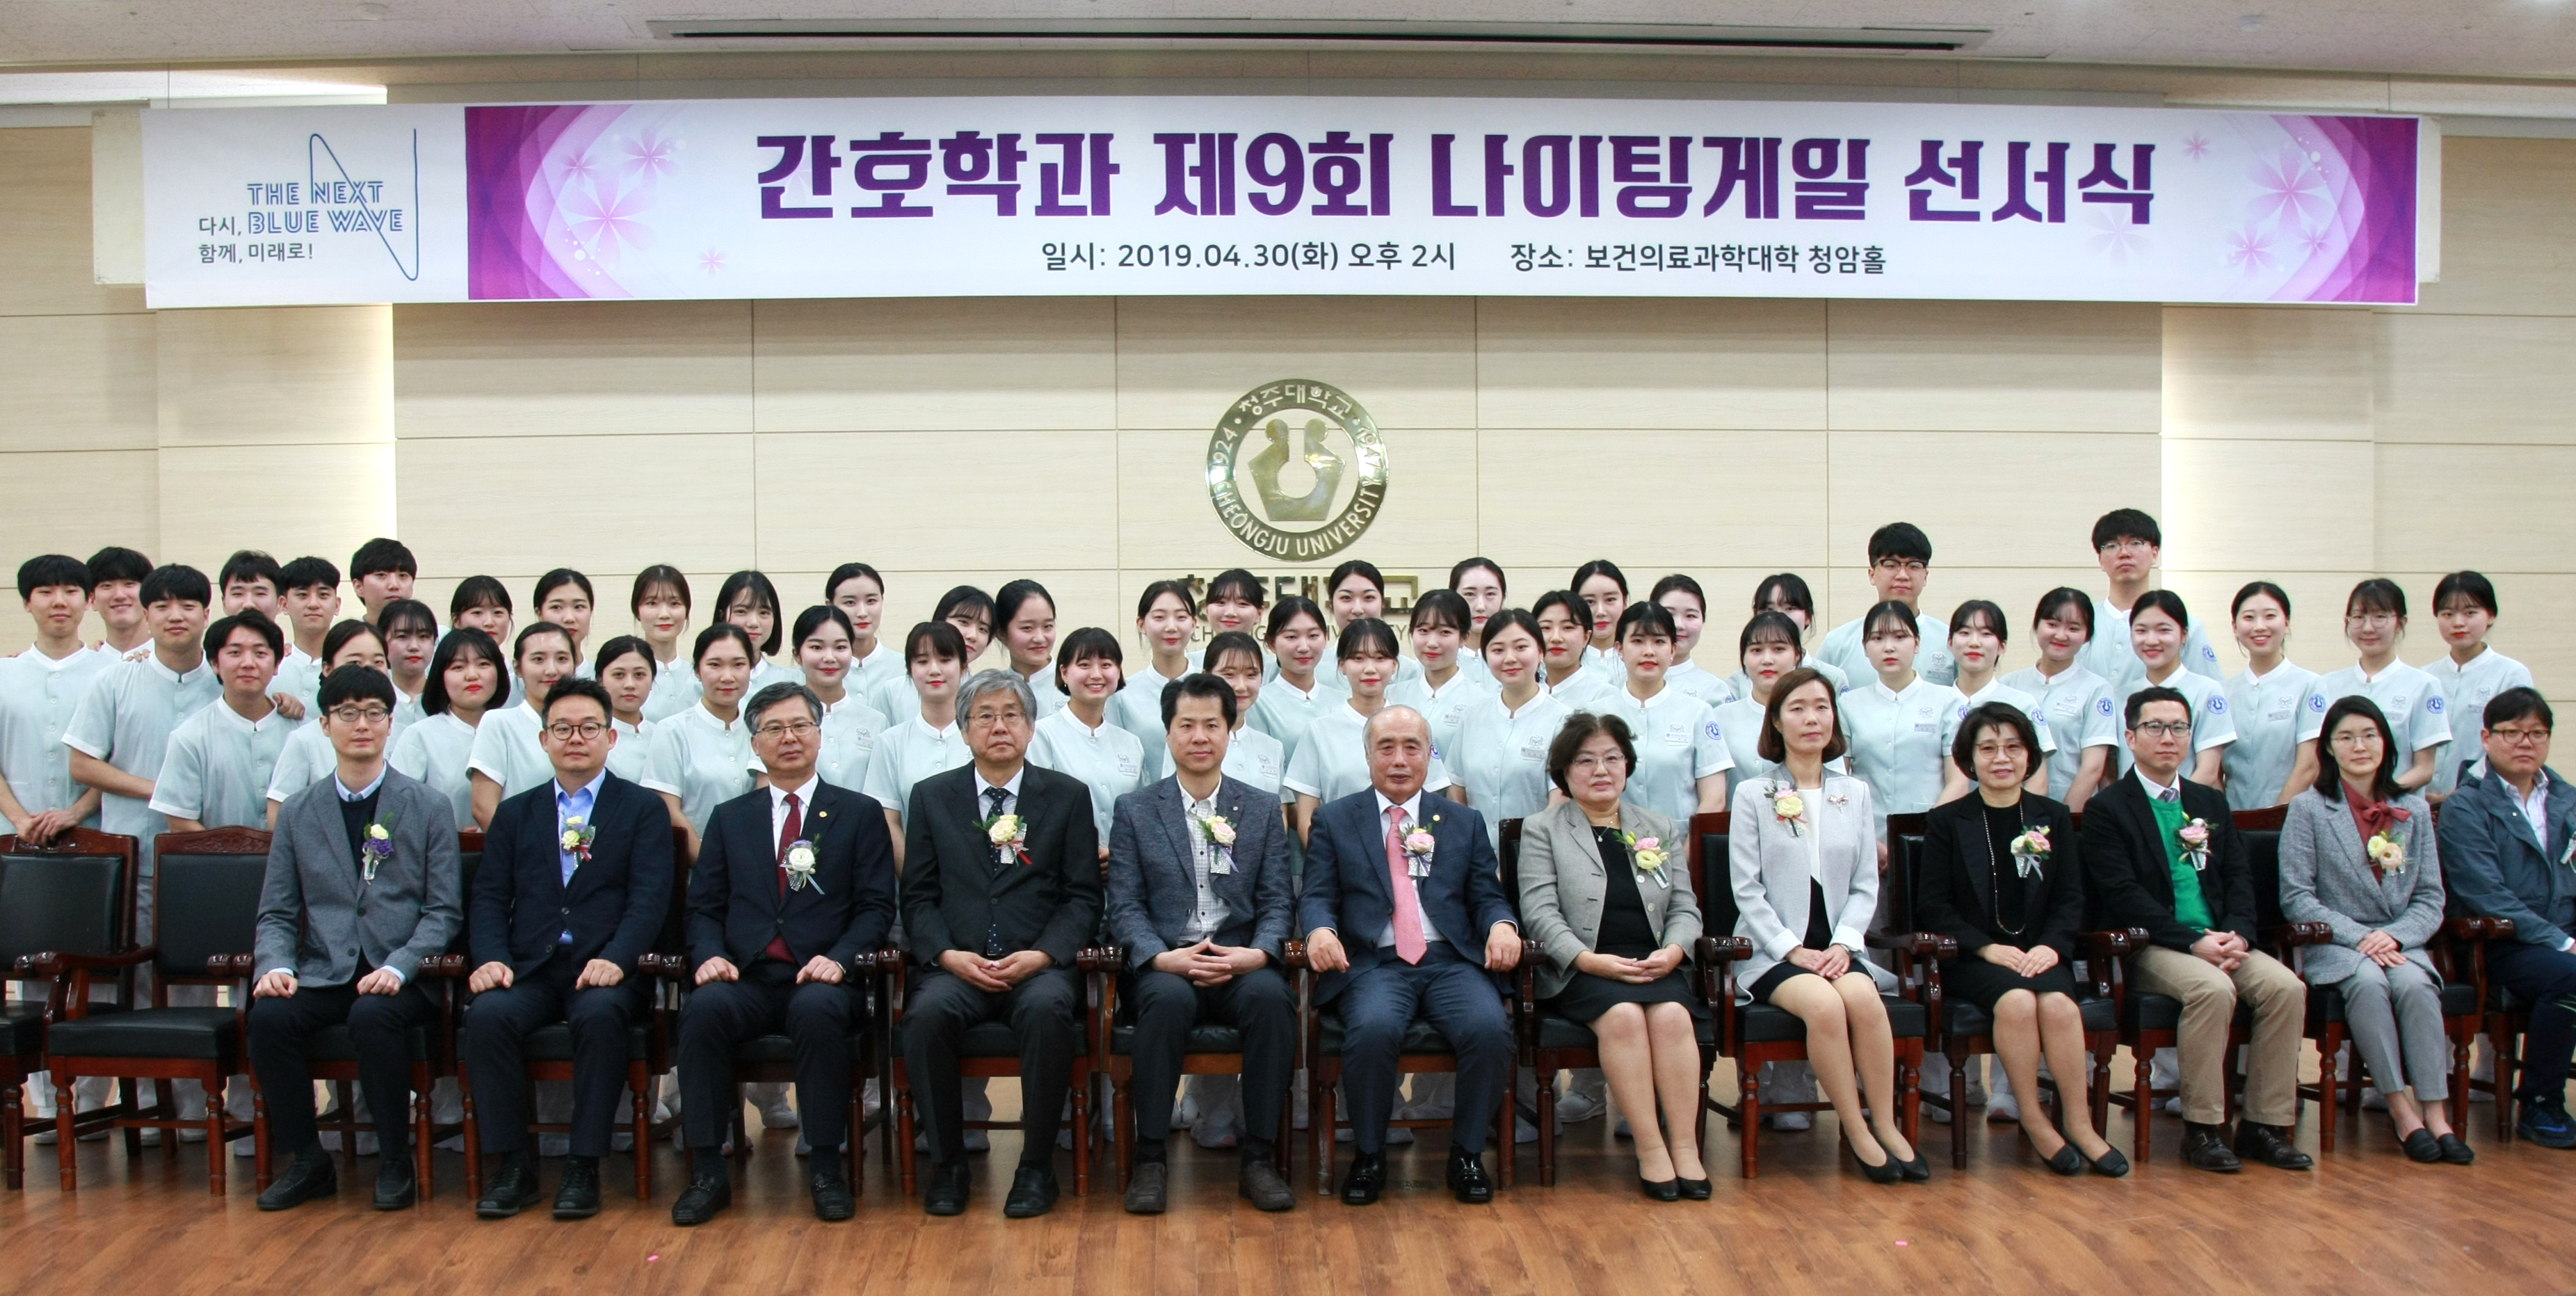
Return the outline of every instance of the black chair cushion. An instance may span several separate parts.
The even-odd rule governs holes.
[[[235,1010],[223,1007],[174,1007],[105,1014],[54,1024],[46,1045],[51,1054],[65,1057],[191,1059],[230,1063],[238,1056],[240,1043]]]
[[[305,1058],[310,1063],[357,1063],[358,1055],[353,1039],[345,1024],[332,1024],[306,1037]],[[413,1027],[407,1032],[410,1061],[424,1062],[432,1059],[430,1027]]]
[[[1594,1050],[1597,1046],[1597,1037],[1586,1024],[1543,1010],[1538,1013],[1535,1048],[1543,1051],[1564,1050]],[[1697,1041],[1703,1048],[1714,1048],[1717,1044],[1715,1020],[1711,1018],[1695,1019]]]
[[[739,1044],[733,1055],[736,1066],[757,1065],[793,1066],[797,1058],[795,1041],[784,1033],[754,1037]],[[853,1058],[863,1063],[874,1055],[873,1037],[868,1027],[863,1024],[853,1028],[848,1036]],[[633,1056],[639,1059],[645,1057],[639,1029],[638,1042]],[[565,1051],[563,1058],[569,1060],[569,1030],[565,1026]],[[1016,1056],[1016,1047],[1010,1054]]]
[[[21,1058],[31,1057],[43,1051],[44,1031],[41,1004],[10,1004],[0,1010],[0,1055]]]
[[[1806,1037],[1805,1024],[1793,1014],[1769,1004],[1753,1004],[1740,1007],[1741,1028],[1745,1042],[1751,1043],[1803,1041]],[[1927,1034],[1928,1015],[1922,1005],[1896,996],[1882,996],[1890,1021],[1892,1036],[1897,1039],[1922,1038]]]
[[[124,933],[125,872],[122,857],[21,854],[0,861],[0,970],[13,969],[18,958],[48,950],[101,957],[114,952]]]
[[[1952,1035],[1985,1037],[1991,1034],[1992,1022],[1988,1014],[1976,1004],[1960,1000],[1945,1000],[1945,1030]],[[2087,1033],[2116,1031],[2117,1027],[2115,1007],[2109,999],[2086,996],[2077,1000],[2084,1029]]]
[[[1240,1031],[1235,1026],[1211,1023],[1200,1023],[1193,1026],[1186,1037],[1185,1052],[1197,1054],[1238,1054],[1243,1051]],[[1109,1051],[1116,1055],[1132,1055],[1136,1031],[1132,1025],[1120,1025],[1112,1028]]]
[[[156,967],[166,976],[203,978],[211,956],[250,953],[255,945],[259,901],[265,875],[265,855],[232,854],[170,854],[156,860]]]

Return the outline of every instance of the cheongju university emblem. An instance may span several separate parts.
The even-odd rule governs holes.
[[[1211,501],[1225,527],[1254,550],[1270,558],[1293,562],[1318,562],[1348,547],[1366,531],[1383,506],[1387,480],[1386,449],[1376,424],[1361,405],[1337,387],[1303,378],[1261,384],[1234,402],[1216,428],[1209,444],[1207,476]]]

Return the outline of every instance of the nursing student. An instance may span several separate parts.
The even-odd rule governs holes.
[[[518,633],[511,652],[523,700],[486,716],[477,729],[468,765],[473,788],[473,809],[477,826],[487,828],[502,799],[536,788],[554,776],[552,764],[541,743],[543,703],[556,683],[574,677],[577,668],[570,631],[552,622],[537,621]]]
[[[866,563],[851,562],[838,565],[825,581],[825,602],[842,611],[852,627],[853,662],[848,688],[873,705],[875,693],[887,680],[908,679],[908,667],[899,644],[890,642],[882,632],[886,585],[878,571]]]
[[[398,729],[419,720],[424,715],[422,697],[441,633],[433,612],[426,604],[408,598],[389,601],[372,620],[382,638],[386,659],[386,668],[397,693],[396,724]]]
[[[285,801],[336,770],[337,756],[315,714],[305,717],[316,722],[292,727],[277,753],[264,788],[265,808],[256,826],[273,830],[277,810]],[[345,620],[330,628],[321,647],[322,677],[345,667],[361,667],[389,675],[389,656],[383,634],[363,621]],[[394,709],[388,747],[419,717],[399,704]]]
[[[2426,791],[2437,805],[2456,789],[2464,765],[2482,763],[2481,720],[2487,703],[2509,687],[2535,687],[2530,671],[2521,663],[2490,648],[2486,641],[2500,612],[2495,590],[2488,578],[2475,571],[2464,570],[2445,575],[2435,586],[2433,600],[2437,626],[2449,652],[2424,668],[2443,689],[2446,715],[2452,720],[2452,741],[2437,754],[2436,775]]]
[[[2147,592],[2160,559],[2161,531],[2155,519],[2141,510],[2124,508],[2113,510],[2097,520],[2091,535],[2095,556],[2108,581],[2109,595],[2092,601],[2096,631],[2084,661],[2087,668],[2104,678],[2122,699],[2134,690],[2128,677],[2140,670],[2129,625],[2137,600]],[[2223,675],[2203,628],[2195,621],[2186,626],[2185,640],[2177,655],[2186,671],[2216,681]]]
[[[348,580],[360,600],[366,620],[377,621],[387,603],[394,600],[416,598],[417,560],[411,551],[399,541],[388,537],[374,537],[363,543],[354,551],[348,567]]]
[[[1446,762],[1469,803],[1475,805],[1498,852],[1501,822],[1538,813],[1549,804],[1552,787],[1547,764],[1550,745],[1572,709],[1545,688],[1538,677],[1543,659],[1539,622],[1524,609],[1502,609],[1489,616],[1483,629],[1484,657],[1497,688],[1469,709]]]
[[[655,684],[642,712],[648,720],[658,721],[697,701],[697,680],[684,640],[692,614],[692,596],[686,576],[670,565],[656,564],[638,572],[630,589],[630,609],[638,628],[638,636],[648,645],[656,664]]]
[[[1730,790],[1749,781],[1778,774],[1777,763],[1760,755],[1760,736],[1773,692],[1780,678],[1801,667],[1803,628],[1784,611],[1768,610],[1756,613],[1739,632],[1739,669],[1735,676],[1742,681],[1742,693],[1715,709],[1715,718],[1727,744],[1733,765],[1729,775]],[[1848,773],[1847,763],[1839,756],[1830,766],[1836,773]]]
[[[717,805],[751,791],[762,765],[754,754],[742,707],[755,671],[756,641],[748,628],[729,620],[705,627],[694,639],[691,656],[700,687],[696,703],[654,724],[648,740],[649,762],[641,785],[661,795],[675,826],[687,829],[687,857],[695,860],[707,824]],[[775,624],[767,627],[773,641],[779,636]]]
[[[326,559],[308,556],[294,559],[279,567],[281,626],[288,640],[287,655],[281,660],[274,687],[293,696],[310,712],[323,672],[323,642],[338,619],[341,604],[339,568]]]
[[[1391,686],[1386,693],[1391,703],[1412,707],[1426,718],[1432,735],[1435,756],[1449,758],[1468,710],[1496,691],[1492,685],[1467,673],[1465,640],[1474,623],[1464,597],[1446,589],[1426,592],[1412,609],[1409,633],[1421,677]]]
[[[908,813],[911,791],[921,779],[967,763],[971,758],[956,717],[956,699],[967,672],[967,645],[957,626],[943,620],[915,624],[904,637],[903,650],[908,661],[913,708],[882,733],[862,791],[878,801],[887,816],[898,866],[904,850],[903,816]]]
[[[1056,609],[1049,592],[1035,580],[1019,579],[1004,584],[994,594],[994,623],[1006,653],[1008,668],[1023,677],[1035,698],[1037,714],[1031,720],[1041,719],[1063,707],[1065,700],[1056,683]]]
[[[1333,641],[1324,612],[1312,599],[1293,595],[1282,597],[1269,613],[1264,640],[1275,675],[1265,683],[1249,722],[1251,727],[1276,739],[1291,758],[1315,720],[1341,700],[1337,692],[1327,689],[1318,671]]]
[[[825,782],[855,791],[862,789],[881,734],[890,721],[854,690],[855,634],[852,623],[839,607],[814,604],[798,614],[790,637],[805,684],[824,706],[816,771]]]
[[[720,621],[744,629],[752,645],[750,676],[740,696],[747,698],[772,683],[801,681],[801,671],[774,659],[783,644],[784,614],[774,583],[760,570],[741,570],[730,575],[719,588],[716,604]]]
[[[1947,685],[1955,681],[1958,665],[1947,649],[1948,626],[1918,611],[1927,583],[1933,548],[1925,532],[1910,523],[1896,522],[1877,528],[1868,541],[1868,577],[1880,602],[1871,609],[1891,601],[1904,604],[1916,617],[1916,638],[1920,648],[1914,670],[1932,683]],[[1875,656],[1866,646],[1868,615],[1831,630],[1817,655],[1844,672],[1855,690],[1876,673]]]
[[[1559,590],[1542,594],[1530,610],[1540,629],[1546,688],[1572,710],[1596,710],[1622,685],[1625,675],[1624,661],[1615,667],[1596,665],[1591,652],[1591,613],[1581,598],[1571,591]]]
[[[2115,714],[2126,717],[2129,696],[2146,687],[2168,687],[2183,693],[2192,709],[2192,756],[2183,776],[2208,786],[2223,788],[2225,749],[2237,740],[2234,714],[2221,681],[2189,671],[2184,663],[2190,617],[2182,598],[2168,590],[2155,589],[2142,592],[2125,617],[2137,669],[2112,689]],[[2134,763],[2133,752],[2125,744],[2118,750],[2119,772],[2125,775]]]
[[[1849,687],[1849,678],[1838,668],[1807,651],[1804,646],[1808,637],[1812,636],[1816,613],[1812,592],[1803,578],[1795,573],[1778,573],[1764,578],[1756,587],[1750,611],[1756,616],[1767,611],[1778,612],[1790,618],[1798,629],[1802,655],[1796,667],[1817,670],[1838,691]],[[1725,681],[1729,691],[1739,699],[1747,694],[1749,680],[1741,670]]]
[[[505,705],[508,675],[503,652],[482,630],[458,626],[437,643],[421,697],[423,718],[409,726],[393,743],[387,764],[407,776],[425,783],[448,798],[459,830],[480,828],[475,815],[470,763],[480,725],[495,709]]]
[[[932,621],[949,625],[957,631],[966,656],[956,683],[961,683],[976,670],[975,664],[993,638],[992,618],[994,605],[991,597],[975,586],[960,585],[944,593],[934,606]],[[869,704],[895,722],[918,711],[920,704],[909,662],[904,673],[880,684],[866,695]]]
[[[476,575],[465,578],[451,595],[449,625],[479,629],[505,648],[514,644],[514,605],[506,586],[491,576]],[[523,688],[513,675],[508,684],[508,699],[515,704],[523,698]]]
[[[2225,791],[2231,811],[2253,809],[2286,803],[2282,791],[2296,764],[2299,730],[2319,676],[2287,660],[2286,651],[2290,636],[2290,597],[2269,581],[2253,581],[2238,589],[2231,603],[2231,630],[2249,665],[2224,682],[2225,694],[2237,736],[2224,755]],[[2325,706],[2321,699],[2313,703],[2321,716]]]
[[[1297,794],[1296,825],[1301,841],[1309,836],[1315,811],[1324,803],[1370,788],[1371,782],[1364,737],[1366,722],[1389,704],[1385,693],[1396,678],[1399,647],[1395,632],[1383,621],[1370,616],[1345,627],[1336,646],[1337,661],[1348,688],[1348,697],[1324,710],[1292,753],[1284,784]],[[1430,761],[1424,790],[1438,792],[1452,786],[1446,764],[1436,755]]]
[[[101,830],[139,838],[141,852],[140,885],[137,896],[137,941],[149,943],[154,916],[152,842],[166,827],[166,818],[149,807],[172,733],[183,719],[215,701],[223,688],[202,644],[214,589],[202,573],[182,565],[156,568],[142,583],[139,592],[152,642],[142,657],[111,664],[83,696],[60,740],[70,749],[69,770],[73,780],[102,792]]]
[[[1338,565],[1328,578],[1326,587],[1335,635],[1358,620],[1372,618],[1383,620],[1387,616],[1386,583],[1382,573],[1373,564],[1360,560],[1348,560]],[[1389,685],[1420,677],[1420,665],[1412,660],[1399,657],[1396,676]],[[1327,689],[1338,692],[1347,691],[1347,679],[1339,674],[1326,673]]]
[[[1882,866],[1886,857],[1886,817],[1890,814],[1921,814],[1937,804],[1957,773],[1951,755],[1956,729],[1970,709],[1956,687],[1926,678],[1914,668],[1924,648],[1916,627],[1929,621],[1902,600],[1890,599],[1874,606],[1864,615],[1860,642],[1869,655],[1874,682],[1849,689],[1837,701],[1852,773],[1870,784]]]
[[[1617,631],[1626,683],[1611,695],[1599,713],[1620,716],[1634,738],[1635,766],[1627,772],[1623,799],[1685,826],[1694,814],[1726,810],[1727,772],[1733,768],[1732,756],[1712,707],[1669,683],[1665,676],[1677,648],[1673,615],[1657,602],[1629,604],[1620,615]]]
[[[1140,788],[1154,767],[1140,739],[1110,719],[1110,702],[1122,696],[1123,653],[1114,635],[1102,628],[1084,626],[1066,637],[1054,669],[1061,682],[1050,684],[1066,698],[1064,707],[1034,724],[1028,751],[1028,762],[1081,780],[1090,790],[1091,806],[1100,834],[1100,859],[1107,860],[1108,831],[1117,798]]]
[[[1675,628],[1674,661],[1665,674],[1668,683],[1715,709],[1735,698],[1726,676],[1707,670],[1694,660],[1705,628],[1707,607],[1704,591],[1696,580],[1678,572],[1659,579],[1653,588],[1651,600],[1671,614]]]
[[[1479,679],[1491,683],[1483,656],[1484,633],[1489,620],[1506,606],[1507,580],[1502,568],[1491,559],[1479,556],[1462,560],[1451,568],[1447,588],[1465,600],[1469,607],[1471,626],[1462,649],[1462,668]]]
[[[1137,739],[1141,751],[1165,743],[1161,721],[1161,700],[1164,689],[1193,670],[1187,647],[1196,628],[1198,609],[1187,584],[1167,578],[1147,585],[1137,602],[1136,634],[1150,656],[1144,669],[1128,674],[1119,694],[1111,701],[1109,713],[1113,721]]]
[[[2041,595],[2031,624],[2039,655],[2038,664],[2006,675],[2003,683],[2037,699],[2056,747],[2044,762],[2051,796],[2079,814],[2090,797],[2103,788],[2116,764],[2114,754],[2122,731],[2109,683],[2081,663],[2094,630],[2094,602],[2087,593],[2063,586]]]
[[[264,551],[245,549],[233,553],[219,570],[216,585],[222,597],[222,614],[228,617],[246,609],[255,609],[275,623],[280,615],[279,596],[281,569],[276,560]]]
[[[5,814],[11,832],[33,844],[49,843],[67,827],[96,824],[101,793],[74,781],[70,769],[70,750],[61,740],[82,697],[112,660],[87,648],[81,636],[94,582],[85,563],[58,553],[29,559],[18,570],[18,590],[34,626],[34,640],[28,651],[0,660],[0,814]]]
[[[621,635],[601,644],[589,668],[610,698],[610,724],[617,737],[605,763],[609,771],[628,781],[640,783],[650,769],[649,735],[654,723],[644,714],[660,669],[650,644],[639,636]]]
[[[2398,746],[2386,756],[2399,786],[2410,793],[2427,787],[2436,772],[2438,749],[2452,738],[2446,698],[2440,684],[2430,673],[2402,662],[2397,655],[2406,631],[2408,616],[2406,594],[2396,582],[2381,577],[2360,581],[2346,599],[2344,633],[2358,655],[2357,664],[2320,676],[2309,707],[2302,710],[2297,760],[2282,792],[2286,800],[2312,787],[2321,769],[2318,745],[2326,709],[2345,696],[2361,695],[2373,701],[2387,720]]]
[[[535,584],[532,603],[536,616],[541,620],[564,627],[572,639],[577,677],[588,678],[593,665],[586,655],[596,596],[589,579],[581,573],[567,568],[556,568],[542,575]]]
[[[219,827],[268,827],[265,794],[289,736],[303,726],[283,714],[269,694],[285,641],[278,627],[254,608],[211,624],[203,640],[222,687],[218,700],[182,720],[173,731],[149,806],[167,817],[172,832],[196,832]]]
[[[1203,655],[1209,672],[1226,681],[1236,694],[1236,721],[1223,766],[1223,773],[1276,799],[1290,800],[1282,795],[1288,756],[1284,743],[1250,723],[1266,685],[1263,674],[1269,662],[1258,641],[1243,631],[1225,631],[1213,637]],[[1155,766],[1158,771],[1168,773],[1168,760]]]
[[[137,660],[149,650],[152,639],[140,593],[141,584],[154,569],[148,557],[132,549],[107,545],[92,555],[85,564],[94,582],[90,605],[100,618],[105,637],[91,649],[110,661]]]
[[[1200,611],[1212,647],[1214,638],[1225,633],[1242,633],[1254,639],[1257,647],[1264,632],[1269,594],[1262,581],[1244,568],[1224,570],[1207,583]],[[1205,649],[1196,658],[1200,670],[1214,673]],[[1276,674],[1276,665],[1265,656],[1265,679]]]
[[[1618,621],[1628,604],[1628,586],[1622,571],[1608,559],[1595,559],[1578,566],[1567,587],[1583,602],[1589,616],[1590,640],[1587,649],[1587,664],[1601,668],[1609,675],[1616,676],[1625,673],[1618,638]]]
[[[2031,720],[2040,750],[2033,755],[2025,791],[2042,796],[2048,795],[2048,769],[2042,757],[2053,754],[2058,748],[2038,696],[2001,680],[1999,667],[2009,634],[2003,609],[1991,601],[1978,599],[1961,604],[1951,619],[1949,647],[1959,669],[1956,687],[1970,709],[1993,702],[2011,706]],[[1942,801],[1955,800],[1976,789],[1976,781],[1968,771],[1958,770],[1953,755],[1953,782],[1945,786]]]

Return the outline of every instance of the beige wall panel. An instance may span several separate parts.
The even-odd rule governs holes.
[[[429,305],[396,307],[394,391],[399,434],[406,439],[444,437],[699,434],[752,430],[751,312],[748,302],[586,302]]]
[[[1817,429],[1826,426],[1825,302],[1733,299],[1578,299],[1484,298],[1477,309],[1479,423],[1485,426],[1627,430],[1648,428]]]
[[[2038,654],[2027,629],[2039,595],[2061,585],[2090,590],[2100,586],[2100,572],[2089,566],[1949,566],[1936,562],[1919,609],[1946,622],[1962,602],[1977,598],[1993,600],[2005,611],[2014,632],[2007,644],[2002,667],[2009,672],[2034,663]],[[1878,598],[1863,567],[1851,565],[1803,572],[1824,608],[1809,636],[1810,648],[1820,646],[1829,630],[1862,615]],[[1729,652],[1742,623],[1739,619],[1722,634]],[[1710,648],[1698,654],[1703,664],[1710,664]]]
[[[1902,520],[1921,526],[1932,541],[1936,566],[2012,566],[2086,562],[2090,525],[2104,511],[2124,505],[2155,509],[2160,440],[2152,435],[2069,434],[2037,436],[2011,432],[1834,432],[1827,457],[1828,557],[1835,565],[1866,567],[1868,535],[1886,523]]]
[[[158,455],[161,542],[166,552],[153,552],[156,562],[190,562],[212,576],[230,553],[241,548],[261,548],[283,560],[306,554],[324,556],[341,566],[365,539],[389,533],[395,516],[395,456],[392,444],[296,447],[292,452],[291,480],[278,453],[244,453],[228,447],[164,447]]]
[[[379,305],[181,310],[158,312],[159,435],[163,446],[250,446],[389,443],[394,437],[392,399],[392,307]]]
[[[753,552],[752,439],[746,436],[528,436],[403,440],[398,447],[402,537],[419,558],[425,575],[446,578],[475,573],[537,574],[560,564],[591,573],[630,573],[651,562],[671,563],[686,572],[729,571],[748,562]],[[612,491],[594,480],[537,473],[578,461],[616,465],[622,477]]]
[[[2443,143],[2443,258],[2441,282],[2421,285],[2418,309],[2426,312],[2576,315],[2576,259],[2565,255],[2566,214],[2576,202],[2576,144],[2560,140],[2448,136]]]
[[[2576,446],[2394,445],[2378,447],[2376,551],[2382,564],[2441,570],[2472,568],[2488,573],[2567,570],[2568,483],[2576,482]]]
[[[2576,444],[2576,352],[2576,317],[2391,313],[2377,315],[2377,438],[2383,442]]]
[[[1476,420],[1476,302],[1473,298],[1250,297],[1122,298],[1118,304],[1118,415],[1123,428],[1213,429],[1235,399],[1259,384],[1286,378],[1307,378],[1335,385],[1357,399],[1384,429],[1473,427]]]
[[[973,298],[767,301],[754,304],[755,416],[763,432],[1016,428],[1037,429],[1108,428],[1115,425],[1115,301],[1109,298]]]
[[[95,282],[91,202],[91,136],[88,126],[0,130],[0,240],[0,315],[46,315],[139,312],[145,307],[140,285],[101,286]]]
[[[2352,664],[2357,655],[2342,635],[2342,608],[2354,584],[2377,573],[2359,570],[2293,570],[2263,566],[2228,570],[2170,570],[2162,573],[2159,584],[2180,594],[2194,618],[2200,621],[2224,673],[2233,674],[2245,668],[2244,654],[2233,639],[2231,606],[2235,593],[2250,581],[2263,580],[2279,586],[2291,599],[2292,630],[2287,650],[2290,661],[2321,674]],[[2441,651],[2439,636],[2429,619],[2417,620],[2400,656],[2421,665]],[[2411,598],[2429,597],[2431,580],[2404,582]]]
[[[1831,427],[1842,429],[2152,432],[2160,430],[2161,307],[2150,304],[1984,302],[1837,301],[1830,304]]]
[[[0,513],[0,573],[12,579],[21,562],[43,553],[62,553],[85,559],[100,548],[112,544],[134,548],[163,562],[158,506],[159,488],[151,450],[0,453],[0,482],[5,482],[12,504]],[[26,633],[23,619],[4,633],[12,637]]]
[[[1112,523],[1117,529],[1119,564],[1124,570],[1211,574],[1236,565],[1262,572],[1286,572],[1299,566],[1266,559],[1227,531],[1209,499],[1205,467],[1209,433],[1203,430],[1129,431],[1120,432]],[[1382,511],[1358,540],[1331,559],[1307,566],[1325,571],[1341,560],[1363,558],[1386,570],[1426,570],[1435,563],[1444,577],[1449,564],[1472,553],[1478,532],[1476,481],[1477,434],[1469,431],[1402,429],[1388,433],[1389,483]]]
[[[2192,570],[2259,566],[2268,571],[2345,570],[2369,552],[2375,458],[2369,444],[2306,441],[2173,439],[2163,445],[2167,503],[2160,519],[2169,539],[2163,556],[2168,567]]]
[[[824,571],[858,554],[882,569],[1110,567],[1119,496],[1118,461],[1108,434],[1009,431],[925,432],[766,434],[758,437],[759,560],[766,566]],[[995,471],[969,474],[970,465],[992,465]]]
[[[0,318],[0,451],[151,449],[155,444],[155,317],[148,314]]]
[[[1562,431],[1510,429],[1483,432],[1478,512],[1486,550],[1504,548],[1563,577],[1581,562],[1609,555],[1638,583],[1670,570],[1777,562],[1771,571],[1824,564],[1825,434],[1818,432],[1703,432],[1644,430],[1570,437]],[[1775,456],[1795,465],[1785,477],[1752,484],[1756,466]],[[1529,588],[1532,598],[1550,586]]]
[[[2169,307],[2163,311],[2163,433],[2169,438],[2305,438],[2366,441],[2372,436],[2373,314],[2367,310]]]

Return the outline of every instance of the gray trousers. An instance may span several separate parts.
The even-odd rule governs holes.
[[[2437,1103],[2447,1100],[2452,1044],[2445,1032],[2437,980],[2424,969],[2409,961],[2391,969],[2368,962],[2338,987],[2345,998],[2347,1023],[2355,1047],[2368,1067],[2373,1083],[2385,1093],[2409,1086],[2420,1103]]]

